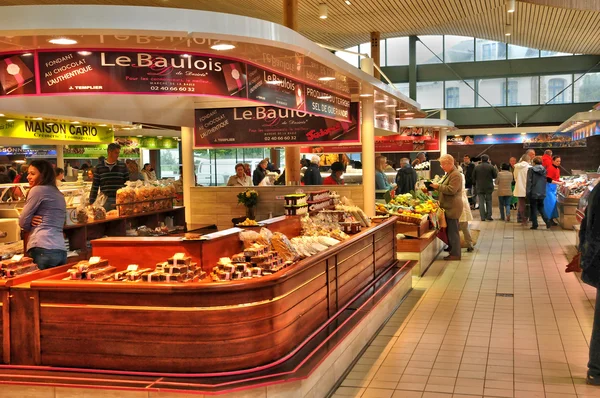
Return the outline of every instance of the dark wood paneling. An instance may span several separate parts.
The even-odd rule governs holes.
[[[37,365],[40,363],[39,334],[39,314],[36,308],[38,305],[38,292],[27,289],[11,289],[10,323],[11,349],[10,356],[12,364],[33,365]]]

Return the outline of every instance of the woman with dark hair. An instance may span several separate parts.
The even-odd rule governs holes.
[[[145,181],[151,182],[157,180],[157,177],[155,172],[150,163],[145,163],[141,172],[143,176]]]
[[[26,251],[41,270],[65,264],[67,260],[67,253],[64,240],[63,231],[66,215],[66,204],[63,194],[57,189],[55,171],[50,163],[44,160],[33,160],[29,166],[27,179],[30,187],[24,207],[19,218],[20,228],[29,233]]]

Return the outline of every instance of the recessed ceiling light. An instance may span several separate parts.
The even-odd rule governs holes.
[[[409,109],[403,108],[399,109],[398,108],[398,112],[405,112]]]
[[[351,5],[351,4],[350,0],[345,0],[345,4],[347,5]]]
[[[99,124],[100,127],[105,127],[108,125],[106,124]]]
[[[516,8],[516,0],[506,0],[506,5],[508,14],[509,13],[514,13]]]
[[[369,94],[365,93],[366,94],[360,94],[359,97],[367,98],[368,97],[373,97],[373,94]]]
[[[522,132],[521,135],[526,135],[528,133]]]
[[[385,103],[386,101],[382,99],[378,99],[380,100],[376,100],[373,102],[378,103]]]
[[[513,28],[512,25],[505,25],[505,36],[511,36],[513,32]]]
[[[73,121],[72,124],[80,124],[80,122],[78,121]]]
[[[162,136],[157,136],[157,138],[161,139],[162,138],[164,137]]]
[[[397,106],[394,104],[388,104],[384,107],[390,108],[394,108]]]
[[[332,98],[333,97],[329,95],[326,95],[317,97],[319,99],[324,100],[328,100]]]
[[[376,114],[376,117],[386,117],[389,115],[387,114]]]
[[[487,136],[492,136],[494,134],[488,133]]]
[[[236,48],[236,46],[230,43],[222,43],[224,42],[216,44],[215,44],[211,46],[211,49],[218,51],[225,51],[230,50]]]
[[[0,113],[0,117],[4,117],[5,115]]]
[[[140,138],[144,137],[142,135],[137,135],[136,137]]]
[[[34,120],[38,120],[39,121],[44,119],[41,117],[37,117],[35,118],[34,119]]]
[[[454,137],[460,137],[460,135],[454,135]]]
[[[78,54],[84,56],[88,56],[92,54],[90,51],[79,51]]]
[[[31,56],[34,54],[30,53],[26,53],[22,54],[22,56]]]
[[[404,117],[402,119],[407,120],[411,120],[414,118],[412,117]]]
[[[328,9],[327,4],[323,3],[322,3],[318,5],[319,14],[319,18],[322,19],[327,19],[328,15]]]
[[[321,77],[317,80],[322,81],[331,81],[335,80],[335,77],[329,76],[323,76],[325,77]]]
[[[13,122],[15,120],[11,119],[8,119],[5,121],[9,122]]]
[[[407,116],[414,115],[414,112],[408,112],[404,114]]]
[[[73,39],[71,39],[64,37],[60,37],[62,38],[56,38],[48,40],[49,43],[59,45],[72,45],[77,44],[77,41]]]

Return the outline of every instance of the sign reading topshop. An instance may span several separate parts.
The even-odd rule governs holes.
[[[73,141],[87,143],[99,143],[112,142],[114,135],[113,131],[110,127],[90,126],[77,124],[61,123],[54,123],[42,121],[26,120],[13,120],[0,118],[0,137],[11,138],[26,138],[44,139],[60,141]]]
[[[329,117],[340,120],[350,121],[350,99],[327,91],[308,86],[293,78],[240,61],[208,55],[167,52],[123,50],[125,51],[40,51],[21,54],[0,54],[0,95],[71,94],[87,94],[100,93],[145,94],[202,95],[247,99],[267,104]]]
[[[267,144],[303,145],[319,143],[317,145],[336,145],[360,142],[359,125],[359,103],[352,103],[350,110],[352,120],[347,122],[311,115],[305,112],[295,111],[272,107],[227,108],[219,109],[202,109],[196,110],[196,120],[194,146],[198,148],[211,148],[243,145],[248,146],[263,146]]]

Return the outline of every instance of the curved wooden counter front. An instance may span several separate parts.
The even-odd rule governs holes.
[[[64,275],[31,282],[31,288],[39,292],[39,315],[35,322],[39,324],[40,365],[180,373],[205,373],[249,369],[274,362],[290,353],[381,272],[395,263],[395,218],[372,227],[342,243],[276,274],[254,280],[219,283],[163,284],[137,283],[100,283],[60,280]],[[218,233],[208,242],[172,242],[172,246],[184,244],[201,259],[204,269],[209,271],[215,263],[208,259],[231,255],[241,250],[236,229],[228,233]],[[140,249],[132,253],[129,262],[143,262],[137,253],[148,252],[151,245],[160,246],[162,241],[147,238],[140,240],[119,238],[117,244],[133,244]],[[299,229],[298,218],[280,218],[269,226],[272,230]],[[94,245],[94,254],[107,258],[112,262],[110,250],[100,250],[101,246],[109,249],[109,238],[100,245]],[[165,259],[159,255],[150,259],[154,264]]]

